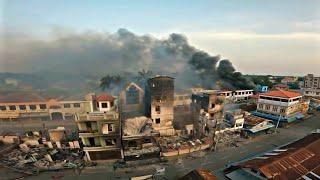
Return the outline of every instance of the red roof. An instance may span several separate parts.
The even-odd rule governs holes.
[[[98,98],[95,100],[100,101],[113,101],[116,99],[112,96],[107,94],[102,94],[96,97]]]
[[[273,90],[275,91],[271,91],[264,93],[259,94],[259,95],[270,96],[278,97],[287,98],[292,98],[301,96],[303,95],[297,92],[288,91],[282,90]]]

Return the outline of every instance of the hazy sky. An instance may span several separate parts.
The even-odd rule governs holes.
[[[314,73],[320,75],[320,0],[263,0],[223,0],[219,1],[211,0],[188,1],[184,0],[162,0],[158,1],[144,0],[116,0],[112,1],[76,0],[40,0],[36,1],[32,0],[23,1],[19,0],[2,1],[0,5],[2,13],[0,17],[0,26],[2,34],[6,36],[14,36],[18,40],[29,36],[38,39],[49,39],[63,33],[79,33],[87,31],[114,32],[121,28],[125,28],[137,34],[149,34],[161,38],[171,33],[181,33],[187,36],[191,44],[212,54],[219,54],[231,60],[238,70],[244,73],[269,74],[290,74],[303,75],[309,73]],[[5,46],[5,42],[0,45]]]

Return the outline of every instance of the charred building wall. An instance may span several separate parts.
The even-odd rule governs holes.
[[[153,78],[150,78],[147,82],[145,92],[145,108],[146,116],[151,118],[153,122],[153,127],[160,132],[160,135],[173,135],[174,131],[172,123],[173,122],[174,100],[174,80],[172,77],[164,76],[157,76]]]

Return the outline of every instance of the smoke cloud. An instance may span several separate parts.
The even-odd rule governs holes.
[[[250,82],[234,69],[231,63],[227,60],[221,60],[219,56],[212,56],[190,45],[186,37],[180,34],[171,34],[167,39],[158,39],[149,35],[137,35],[125,29],[120,29],[114,33],[105,33],[89,32],[77,34],[60,35],[52,40],[37,40],[27,39],[23,41],[12,40],[11,37],[7,37],[1,53],[2,57],[0,63],[4,65],[5,71],[52,74],[63,74],[66,79],[68,75],[77,76],[95,76],[102,77],[110,74],[131,75],[135,75],[143,69],[152,71],[155,74],[166,74],[175,77],[177,86],[181,88],[195,86],[202,86],[206,88],[215,88],[244,89],[252,87]]]

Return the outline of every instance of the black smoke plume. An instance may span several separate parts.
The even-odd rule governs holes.
[[[158,39],[149,35],[137,35],[125,29],[119,29],[115,34],[92,32],[67,34],[54,37],[53,40],[38,40],[27,38],[23,40],[18,40],[9,36],[3,37],[5,43],[2,50],[0,64],[4,66],[5,71],[14,72],[40,73],[44,76],[50,76],[56,74],[63,77],[64,82],[70,77],[84,78],[79,81],[84,83],[88,81],[87,77],[101,77],[96,80],[102,80],[106,82],[104,88],[106,89],[115,84],[120,84],[125,81],[132,80],[136,77],[138,72],[144,69],[150,71],[153,75],[164,74],[175,77],[176,86],[183,88],[195,86],[202,86],[206,88],[220,88],[241,89],[250,87],[250,82],[245,79],[240,73],[236,72],[231,63],[226,60],[221,60],[219,56],[212,56],[190,45],[186,37],[179,34],[172,34],[166,39]],[[51,78],[52,83],[57,82]],[[101,78],[107,75],[110,77]],[[112,75],[120,75],[115,77]]]

